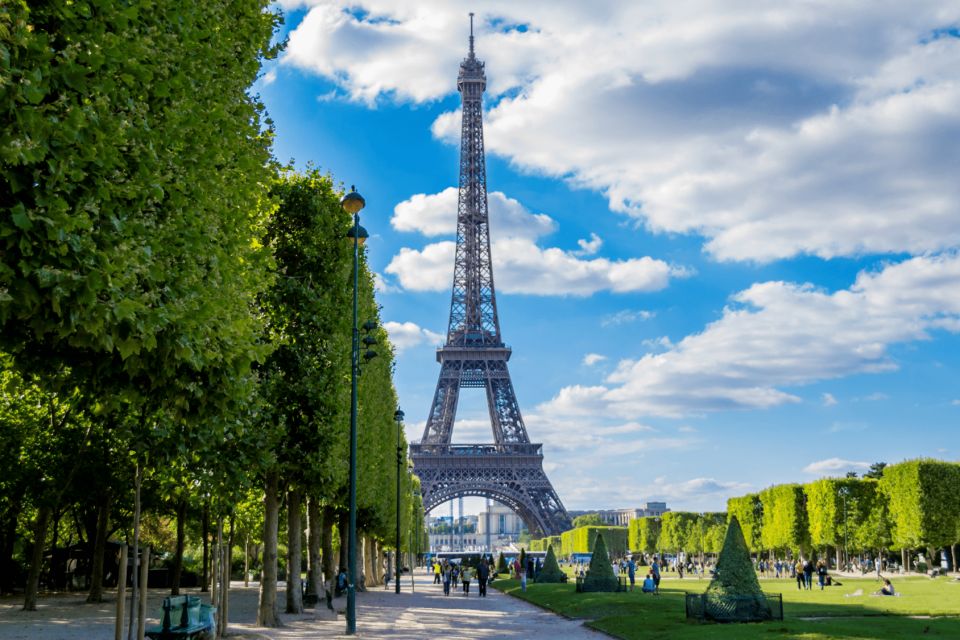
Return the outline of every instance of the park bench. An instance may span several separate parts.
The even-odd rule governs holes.
[[[196,639],[212,636],[215,623],[214,616],[217,609],[210,605],[202,604],[200,598],[195,596],[169,596],[164,599],[162,606],[163,610],[162,623],[159,627],[153,627],[146,630],[145,635],[153,640]]]

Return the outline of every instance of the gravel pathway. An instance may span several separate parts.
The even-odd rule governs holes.
[[[428,576],[418,572],[414,594],[410,592],[410,576],[404,576],[400,595],[379,588],[358,595],[358,638],[421,639],[448,638],[468,639],[499,638],[599,640],[607,636],[584,627],[580,621],[565,619],[492,589],[488,590],[488,598],[478,598],[475,583],[468,598],[459,592],[444,596],[439,585],[433,585]],[[22,598],[0,598],[0,640],[113,640],[115,597],[108,593],[108,602],[98,605],[86,605],[82,595],[68,594],[43,597],[36,612],[21,612]],[[245,588],[241,583],[234,583],[231,589],[230,636],[237,640],[300,640],[344,637],[345,622],[342,613],[336,617],[323,606],[300,615],[281,615],[285,627],[277,629],[267,629],[255,626],[258,586],[254,583]],[[155,616],[166,590],[151,590],[149,609]],[[346,605],[345,597],[334,600],[334,606],[342,612]]]

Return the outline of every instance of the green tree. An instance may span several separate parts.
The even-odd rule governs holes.
[[[728,519],[737,518],[742,534],[749,549],[754,552],[760,552],[763,548],[761,532],[763,527],[765,505],[761,502],[759,494],[748,494],[744,496],[730,498],[727,504]]]
[[[722,621],[752,621],[770,619],[772,613],[761,590],[737,516],[731,516],[723,546],[718,559],[715,576],[706,590],[706,613],[709,618]],[[735,606],[730,606],[731,600]]]
[[[546,554],[542,570],[536,577],[536,582],[541,583],[558,583],[562,581],[564,575],[558,564],[552,545],[548,545]]]
[[[774,485],[760,493],[760,499],[763,505],[763,522],[761,530],[762,545],[767,549],[784,550],[788,549],[801,553],[809,543],[809,535],[805,504],[805,497],[802,486],[797,484]]]
[[[573,519],[572,526],[574,528],[589,526],[604,526],[605,524],[598,513],[589,513],[578,516]]]
[[[613,592],[618,590],[619,585],[618,578],[614,575],[612,566],[602,534],[598,534],[589,566],[583,581],[582,588],[583,592]]]
[[[628,527],[629,545],[630,550],[637,552],[648,553],[656,553],[658,550],[659,538],[661,527],[660,519],[653,517],[642,517],[631,520]]]
[[[660,545],[663,550],[670,552],[688,551],[699,548],[699,537],[696,525],[699,516],[693,513],[672,511],[662,514],[662,526],[660,536]]]

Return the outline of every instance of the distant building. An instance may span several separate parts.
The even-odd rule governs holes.
[[[598,514],[604,524],[614,526],[627,526],[632,519],[643,517],[653,517],[660,516],[664,513],[669,511],[665,502],[647,502],[645,507],[639,508],[632,508],[605,510],[594,510],[568,511],[571,518],[575,518],[581,515],[592,514]]]

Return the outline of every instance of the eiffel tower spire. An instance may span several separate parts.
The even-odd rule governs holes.
[[[482,98],[486,85],[484,63],[476,57],[474,48],[473,17],[470,13],[469,53],[460,65],[457,84],[462,100],[462,117],[456,250],[449,321],[446,342],[436,353],[442,368],[421,443],[411,446],[411,454],[421,482],[426,511],[452,498],[473,495],[491,497],[509,506],[523,518],[530,530],[546,534],[558,533],[569,526],[570,519],[542,469],[542,445],[530,443],[507,366],[512,351],[502,340],[496,302],[490,243],[482,111]],[[475,445],[451,445],[460,389],[465,386],[485,389],[494,443]]]

